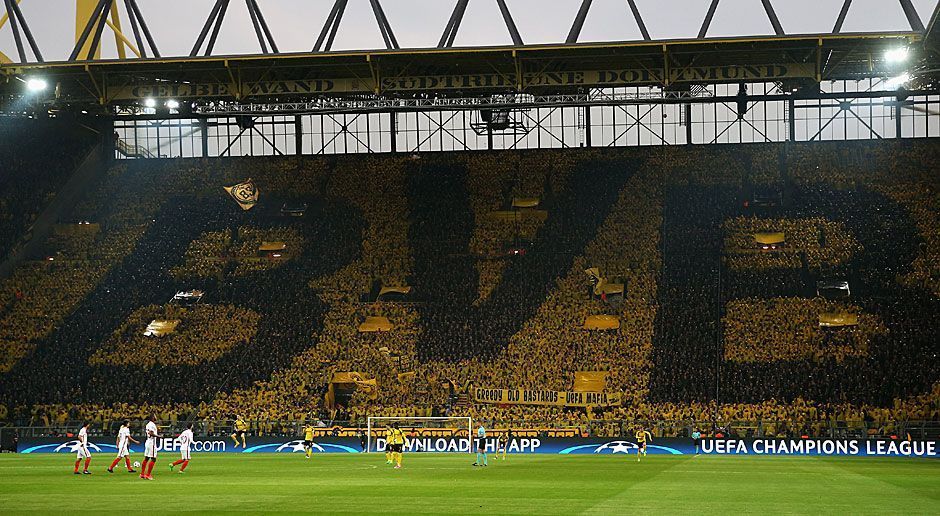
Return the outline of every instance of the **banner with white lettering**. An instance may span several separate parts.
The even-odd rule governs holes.
[[[479,403],[514,405],[565,406],[572,407],[605,406],[613,406],[620,405],[622,401],[622,395],[618,393],[590,392],[560,391],[521,389],[499,389],[473,388],[474,400]]]
[[[667,438],[653,437],[646,447],[649,455],[688,455],[698,453],[705,455],[765,456],[772,455],[903,457],[940,458],[940,440],[868,439],[776,439],[729,439],[703,438],[697,451],[691,438]],[[485,444],[487,452],[494,452],[501,446],[494,433],[501,433],[508,453],[533,454],[588,454],[592,455],[635,454],[640,445],[631,437],[545,437],[534,431],[522,435],[514,433],[512,439],[506,439],[503,431],[492,431]],[[210,437],[195,437],[192,450],[195,454],[206,453],[304,453],[304,442],[301,437],[278,436],[250,437],[248,448],[234,447],[226,436]],[[470,440],[459,432],[427,432],[419,428],[416,435],[410,435],[405,451],[409,453],[467,453],[471,448]],[[22,454],[46,453],[75,454],[80,446],[76,438],[23,438],[18,442],[17,451]],[[316,436],[312,450],[316,453],[363,453],[368,443],[355,437]],[[113,455],[116,451],[113,437],[92,437],[88,446],[92,454]],[[157,443],[160,454],[177,454],[180,450],[179,440],[167,437]],[[386,442],[384,437],[373,437],[371,451],[385,452]],[[130,451],[132,456],[142,454],[142,445],[133,445]]]

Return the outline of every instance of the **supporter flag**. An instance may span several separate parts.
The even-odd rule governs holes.
[[[260,192],[253,182],[251,178],[243,182],[229,187],[222,187],[239,205],[244,210],[249,210],[255,206],[259,198]]]
[[[620,283],[612,283],[608,282],[607,278],[601,276],[598,267],[593,267],[585,270],[585,272],[589,276],[593,289],[594,295],[602,296],[602,300],[606,301],[607,295],[623,294],[624,290],[624,285]]]
[[[596,267],[592,267],[585,270],[585,272],[589,277],[591,281],[592,286],[596,286],[601,282],[602,278],[601,278],[599,269]]]
[[[620,328],[620,322],[618,317],[613,315],[594,315],[586,318],[582,327],[586,330],[590,330],[594,331],[599,330],[615,330]]]
[[[858,315],[853,313],[838,312],[819,313],[819,326],[824,327],[833,328],[837,327],[856,326],[858,325]]]
[[[514,197],[512,201],[512,207],[517,208],[534,208],[538,206],[540,202],[540,199],[536,197]]]
[[[363,391],[369,399],[373,400],[377,399],[378,394],[377,383],[376,379],[362,379],[355,382],[358,389]]]
[[[143,334],[149,337],[164,337],[174,332],[179,324],[181,320],[161,320],[153,319],[148,325]]]
[[[338,395],[350,397],[354,391],[361,389],[369,399],[376,399],[378,394],[377,383],[374,378],[367,378],[364,373],[352,371],[354,372],[335,372],[329,384],[327,392],[324,399],[327,407],[331,409],[335,407]]]
[[[607,371],[576,371],[574,381],[573,391],[578,392],[604,392],[607,388]]]
[[[359,325],[358,331],[362,333],[383,332],[391,331],[394,327],[387,317],[381,316],[367,316],[364,322]]]

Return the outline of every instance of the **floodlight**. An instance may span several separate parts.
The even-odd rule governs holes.
[[[148,98],[144,100],[144,106],[148,108],[154,108],[156,105],[156,101],[152,98]]]
[[[27,89],[32,92],[39,92],[44,90],[49,86],[46,80],[39,78],[30,78],[26,81]]]
[[[180,105],[179,102],[174,99],[171,99],[166,102],[166,107],[170,109],[178,109]]]
[[[909,49],[906,47],[900,47],[892,49],[885,52],[885,58],[888,63],[900,63],[906,61],[909,55]]]

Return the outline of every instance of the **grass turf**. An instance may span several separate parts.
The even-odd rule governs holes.
[[[489,468],[471,467],[473,457],[466,454],[432,455],[406,454],[403,469],[395,470],[385,464],[383,455],[316,455],[307,461],[301,454],[195,455],[185,475],[168,472],[168,465],[178,455],[165,453],[154,470],[155,482],[144,481],[124,471],[105,472],[112,456],[97,453],[92,460],[92,476],[72,475],[73,455],[0,455],[0,513],[38,512],[63,512],[128,510],[163,513],[177,511],[363,513],[531,514],[718,513],[874,513],[937,514],[940,510],[940,461],[932,459],[803,457],[651,456],[638,463],[632,455],[574,456],[543,455],[511,456],[504,462],[491,459]]]

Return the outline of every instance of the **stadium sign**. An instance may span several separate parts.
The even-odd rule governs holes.
[[[621,405],[622,395],[618,393],[561,391],[530,389],[501,389],[473,388],[475,402],[492,404],[513,405],[564,406],[573,407],[606,406]]]
[[[829,455],[874,456],[938,457],[939,441],[876,439],[711,439],[707,438],[702,440],[701,451],[706,454],[731,455]]]
[[[706,438],[701,441],[700,453],[706,455],[764,456],[771,455],[905,457],[940,458],[940,442],[933,440],[844,439],[726,439]],[[634,439],[626,437],[589,438],[573,437],[514,437],[508,444],[507,453],[518,454],[602,455],[635,454],[639,446]],[[304,453],[303,440],[283,437],[249,438],[249,446],[236,448],[226,439],[198,439],[192,444],[195,453],[277,453],[281,454]],[[423,436],[410,439],[405,451],[411,453],[468,453],[471,443],[466,437],[446,436]],[[79,448],[76,439],[52,438],[21,439],[17,448],[19,454],[50,453],[74,454]],[[649,455],[688,455],[696,453],[690,438],[657,438],[646,447]],[[322,437],[314,440],[313,453],[360,453],[362,449],[360,441],[353,437]],[[88,445],[92,452],[107,455],[117,452],[111,438],[93,438]],[[174,454],[179,451],[179,441],[164,437],[157,448],[163,453]],[[382,452],[387,448],[384,437],[373,440],[373,451]],[[486,451],[493,453],[498,449],[496,437],[486,440]],[[131,454],[141,454],[144,449],[140,446],[132,446]]]
[[[499,72],[471,74],[423,75],[402,76],[389,74],[379,79],[378,84],[372,77],[331,77],[311,79],[294,79],[206,83],[161,83],[107,86],[105,98],[116,101],[141,100],[146,98],[163,99],[200,98],[239,98],[337,93],[446,91],[501,90],[511,89],[525,91],[532,88],[549,87],[610,87],[660,85],[687,82],[710,82],[769,81],[798,78],[812,78],[816,74],[812,64],[769,64],[764,65],[689,66],[664,69],[660,68],[579,70],[523,73],[519,75]]]

